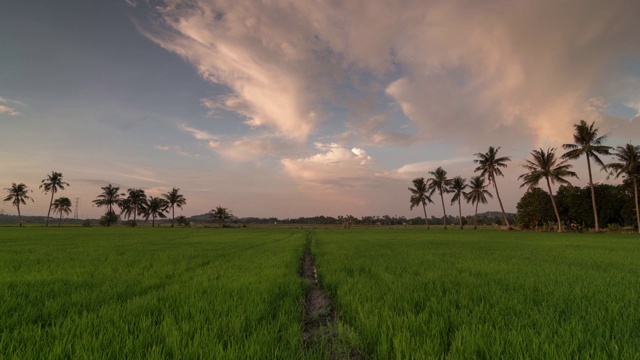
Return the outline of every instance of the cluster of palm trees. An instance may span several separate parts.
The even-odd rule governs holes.
[[[137,215],[143,216],[145,220],[152,219],[152,227],[155,226],[155,218],[166,218],[165,213],[172,212],[172,227],[176,221],[175,214],[175,207],[181,208],[187,203],[183,195],[179,193],[180,188],[175,188],[160,197],[147,197],[143,189],[128,189],[127,194],[120,193],[120,188],[110,185],[100,188],[104,191],[92,202],[99,207],[105,206],[107,211],[103,218],[107,227],[116,222],[118,218],[113,207],[119,207],[122,216],[128,219],[133,215],[133,223],[135,227]],[[51,192],[51,197],[45,226],[48,226],[51,212],[60,214],[59,226],[62,224],[62,215],[71,213],[72,203],[68,197],[60,197],[54,200],[55,194],[70,185],[63,180],[63,176],[61,172],[52,171],[41,183],[40,187],[45,194]],[[7,194],[4,201],[10,201],[17,209],[19,220],[19,225],[22,226],[20,205],[26,205],[27,200],[34,201],[29,195],[32,191],[23,183],[12,183],[12,187],[6,188]],[[186,223],[186,218],[179,218],[179,223]]]
[[[176,223],[175,212],[176,207],[181,209],[186,203],[186,199],[183,195],[179,193],[179,188],[174,188],[166,194],[162,194],[161,197],[147,196],[143,189],[129,188],[126,193],[120,193],[120,188],[110,184],[101,188],[102,191],[93,202],[96,206],[101,207],[105,206],[108,209],[102,220],[107,227],[116,222],[118,217],[113,209],[116,205],[120,210],[120,214],[129,220],[133,214],[132,226],[136,226],[136,221],[138,214],[146,220],[152,219],[152,227],[155,227],[155,220],[159,218],[163,219],[167,217],[165,213],[171,212],[172,216],[172,226]],[[182,218],[179,223],[183,223]]]
[[[640,146],[629,143],[615,148],[604,145],[607,135],[598,136],[599,131],[595,126],[595,122],[589,125],[583,120],[574,125],[573,143],[563,145],[565,153],[559,157],[556,154],[556,148],[533,150],[530,157],[523,166],[526,172],[517,178],[522,181],[521,187],[537,188],[542,180],[546,183],[558,224],[558,232],[563,232],[562,224],[553,195],[551,184],[570,184],[566,178],[579,177],[571,170],[572,166],[568,161],[577,159],[584,155],[587,160],[587,164],[596,232],[600,232],[591,165],[592,160],[611,176],[618,177],[622,176],[631,181],[634,189],[635,205],[639,234],[640,232],[640,210],[638,200],[638,180],[640,180]],[[463,197],[468,202],[475,204],[474,229],[477,229],[476,222],[478,203],[487,204],[487,197],[493,196],[486,188],[492,183],[502,212],[504,222],[508,229],[513,229],[506,216],[498,191],[496,176],[504,176],[501,170],[507,168],[507,162],[512,161],[509,156],[498,157],[499,148],[490,147],[486,153],[476,153],[474,162],[478,165],[474,170],[480,174],[472,178],[469,185],[460,175],[448,180],[445,172],[441,167],[428,173],[432,176],[426,180],[421,177],[413,180],[413,188],[408,188],[411,192],[410,209],[422,205],[425,216],[425,226],[429,228],[426,211],[426,205],[433,202],[431,196],[437,191],[441,198],[444,215],[444,227],[447,228],[443,193],[453,193],[451,204],[458,203],[460,215],[460,228],[462,228],[461,201]],[[613,156],[616,161],[606,165],[600,156]]]
[[[65,190],[65,186],[69,186],[69,183],[63,181],[61,173],[53,171],[46,178],[41,181],[41,185],[39,186],[45,194],[51,192],[51,198],[45,226],[48,226],[50,216],[52,211],[60,214],[60,218],[59,227],[62,222],[62,215],[71,213],[72,201],[66,197],[61,197],[54,200],[54,196],[58,191]],[[22,220],[21,216],[20,205],[26,205],[26,200],[34,201],[28,194],[32,191],[23,183],[12,183],[12,186],[8,188],[3,189],[7,191],[7,195],[4,200],[5,202],[10,201],[17,209],[19,217],[19,225],[22,226]]]

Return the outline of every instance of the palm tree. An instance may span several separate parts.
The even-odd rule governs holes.
[[[595,193],[593,184],[590,160],[592,158],[597,164],[601,166],[601,170],[606,170],[606,166],[598,155],[610,155],[611,146],[601,145],[606,140],[607,135],[598,136],[598,129],[594,127],[595,121],[590,126],[582,119],[578,124],[574,124],[575,133],[573,134],[574,140],[574,144],[564,144],[562,149],[569,150],[561,156],[564,159],[576,160],[582,155],[586,155],[589,177],[589,183],[591,191],[592,204],[595,224],[595,231],[598,232],[600,231],[596,206]]]
[[[498,157],[497,154],[500,149],[500,147],[495,148],[491,145],[486,153],[479,153],[473,154],[478,158],[473,161],[478,165],[474,171],[475,172],[481,171],[480,175],[487,178],[489,184],[493,183],[502,213],[504,222],[509,230],[513,229],[508,221],[503,205],[500,198],[496,180],[496,176],[504,176],[501,169],[508,167],[507,162],[511,161],[510,156]]]
[[[27,195],[32,190],[28,190],[26,185],[23,183],[17,184],[13,182],[11,188],[4,188],[4,190],[7,190],[8,194],[3,201],[11,201],[13,205],[17,207],[19,218],[19,226],[22,227],[22,222],[20,208],[20,204],[26,205],[25,200],[29,200],[34,201]]]
[[[122,215],[128,219],[126,220],[130,219],[132,212],[133,214],[134,208],[129,198],[124,198],[126,199],[121,199],[117,204],[121,211],[121,215]]]
[[[477,229],[477,219],[478,203],[488,204],[487,196],[493,199],[493,195],[485,188],[489,185],[484,185],[485,178],[481,176],[472,177],[469,185],[470,191],[464,194],[466,201],[475,204],[474,225],[474,230]]]
[[[145,206],[147,203],[147,196],[143,189],[133,189],[127,189],[128,195],[126,199],[124,199],[125,203],[124,205],[128,205],[130,209],[126,209],[126,212],[129,216],[132,212],[135,220],[133,220],[135,224],[136,220],[136,215],[145,215]],[[125,212],[123,209],[123,213]]]
[[[178,193],[180,189],[174,187],[171,191],[167,193],[162,195],[168,202],[172,212],[172,227],[174,226],[175,218],[175,208],[176,206],[181,209],[183,205],[186,205],[186,200],[183,195]]]
[[[448,193],[451,180],[446,178],[446,171],[441,168],[443,167],[439,167],[434,171],[428,172],[433,176],[429,180],[429,185],[428,187],[430,191],[429,195],[432,195],[437,189],[439,192],[441,198],[444,215],[444,229],[447,229],[447,224],[446,222],[447,218],[446,211],[444,203],[443,193]]]
[[[638,181],[640,178],[640,146],[628,143],[624,146],[619,146],[615,148],[613,155],[618,162],[609,164],[608,167],[614,171],[617,179],[623,173],[625,177],[632,180],[634,191],[635,206],[638,226],[638,231],[640,234],[640,213],[638,199]]]
[[[63,213],[66,214],[72,213],[71,212],[72,203],[70,199],[66,197],[60,197],[53,202],[53,207],[54,215],[57,211],[60,215],[59,227],[61,226]]]
[[[562,225],[558,210],[554,199],[551,187],[551,183],[570,184],[564,177],[577,177],[577,174],[569,169],[573,166],[567,163],[568,160],[564,160],[558,163],[555,153],[556,148],[549,148],[546,152],[542,149],[538,150],[533,150],[531,153],[533,160],[526,160],[526,164],[523,166],[528,172],[519,176],[518,180],[523,179],[521,187],[528,186],[528,190],[539,185],[540,180],[545,179],[557,220],[558,224],[558,232],[562,232]]]
[[[428,230],[429,227],[426,209],[426,203],[434,203],[428,193],[427,184],[422,176],[413,180],[414,188],[407,188],[412,194],[410,198],[410,210],[417,206],[421,204],[423,208],[425,219],[425,225]]]
[[[232,218],[233,216],[231,212],[231,211],[226,208],[219,206],[217,206],[217,207],[209,212],[210,217],[213,221],[217,219],[219,226],[221,228],[226,219],[227,220]]]
[[[468,186],[465,179],[459,176],[457,176],[452,179],[449,191],[454,193],[451,202],[452,205],[457,201],[459,205],[459,209],[460,229],[463,229],[461,209],[461,200],[464,195],[464,191]]]
[[[145,220],[148,220],[150,216],[152,219],[152,227],[154,227],[156,217],[161,218],[166,218],[166,215],[164,213],[168,211],[169,204],[165,199],[157,197],[150,196],[144,207],[145,215]]]
[[[109,183],[108,186],[102,187],[103,193],[97,196],[97,199],[92,201],[95,205],[99,207],[106,206],[108,214],[115,214],[113,211],[113,205],[117,205],[120,202],[121,198],[124,194],[118,192],[120,188],[118,187],[114,187]]]
[[[43,179],[39,188],[43,189],[45,194],[51,191],[51,196],[49,208],[45,226],[48,226],[48,223],[53,203],[53,199],[55,194],[58,190],[64,190],[66,186],[70,185],[62,180],[62,173],[52,171],[51,175],[47,175],[47,178]]]

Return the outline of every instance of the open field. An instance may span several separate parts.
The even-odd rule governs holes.
[[[302,353],[300,320],[303,310],[300,300],[304,293],[304,286],[297,274],[306,234],[289,230],[148,229],[108,228],[4,228],[0,231],[0,358],[56,358],[60,359],[81,358],[300,358]]]
[[[300,261],[309,235],[321,285],[332,297],[339,318],[332,324],[336,344],[368,358],[576,358],[634,358],[640,351],[640,240],[637,235],[510,232],[495,230],[426,230],[422,228],[324,229],[247,228],[243,229],[172,228],[83,228],[1,227],[0,240],[0,358],[232,358],[326,358],[336,353],[313,345],[310,352],[303,340],[305,315],[303,300],[307,283],[299,279]]]
[[[359,349],[377,359],[402,358],[438,358],[448,356],[454,358],[634,358],[640,353],[640,238],[636,235],[531,233],[527,232],[436,230],[401,229],[371,232],[356,229],[349,231],[317,231],[313,247],[321,282],[334,296],[341,313],[341,321],[352,329],[345,334]]]

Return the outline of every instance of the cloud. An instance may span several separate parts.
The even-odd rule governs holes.
[[[154,148],[158,150],[165,151],[171,151],[176,153],[182,156],[192,156],[191,154],[185,151],[179,146],[169,146],[155,145]]]
[[[468,165],[473,164],[473,157],[469,156],[465,157],[461,157],[439,160],[428,161],[406,164],[396,169],[390,170],[385,170],[376,172],[376,176],[387,177],[402,180],[411,180],[418,177],[429,177],[428,173],[434,170],[438,167],[442,167],[446,169],[452,167],[458,168],[462,165]]]
[[[23,107],[27,105],[22,102],[15,100],[8,99],[3,97],[0,97],[0,115],[3,114],[10,116],[18,116],[23,115],[13,106],[17,105]],[[12,103],[12,106],[8,105]]]
[[[314,145],[319,152],[308,157],[298,158],[286,158],[281,161],[286,173],[292,178],[300,183],[308,185],[317,185],[327,188],[333,187],[350,188],[362,183],[372,176],[372,171],[371,167],[373,160],[363,149],[355,148],[349,149],[334,143],[327,144],[317,143]]]
[[[22,114],[13,108],[3,105],[0,104],[0,114],[5,114],[11,116],[18,116]]]
[[[343,144],[356,139],[367,145],[403,147],[418,142],[438,142],[445,138],[472,146],[485,146],[495,141],[536,144],[542,139],[553,145],[565,141],[575,120],[594,115],[586,109],[591,98],[633,98],[640,87],[616,88],[616,84],[629,77],[631,60],[639,58],[640,48],[634,34],[640,33],[640,24],[637,19],[640,4],[621,1],[552,1],[480,2],[465,0],[442,2],[406,1],[399,5],[396,1],[311,3],[289,0],[256,3],[242,0],[190,1],[171,0],[156,9],[161,18],[160,27],[142,27],[144,34],[164,48],[181,56],[196,68],[202,78],[228,88],[227,94],[202,100],[202,105],[214,112],[221,109],[241,115],[248,126],[271,132],[282,138],[303,141],[314,134],[321,122],[331,119],[343,122],[348,131],[333,134]],[[335,113],[335,107],[345,109],[345,116]],[[626,105],[639,111],[634,99]],[[402,130],[409,118],[412,128]]]

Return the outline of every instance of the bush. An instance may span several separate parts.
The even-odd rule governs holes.
[[[134,220],[126,220],[128,221],[124,221],[123,224],[124,225],[128,227],[132,227],[132,228],[137,226],[137,222]]]
[[[91,227],[92,225],[92,223],[90,219],[87,219],[83,221],[82,224],[83,227]]]
[[[611,223],[609,224],[608,225],[608,229],[611,231],[618,231],[622,228],[621,227],[619,224],[615,223]]]
[[[101,226],[105,226],[108,227],[114,224],[117,224],[119,218],[118,215],[113,212],[109,212],[107,213],[101,217],[99,222]]]

